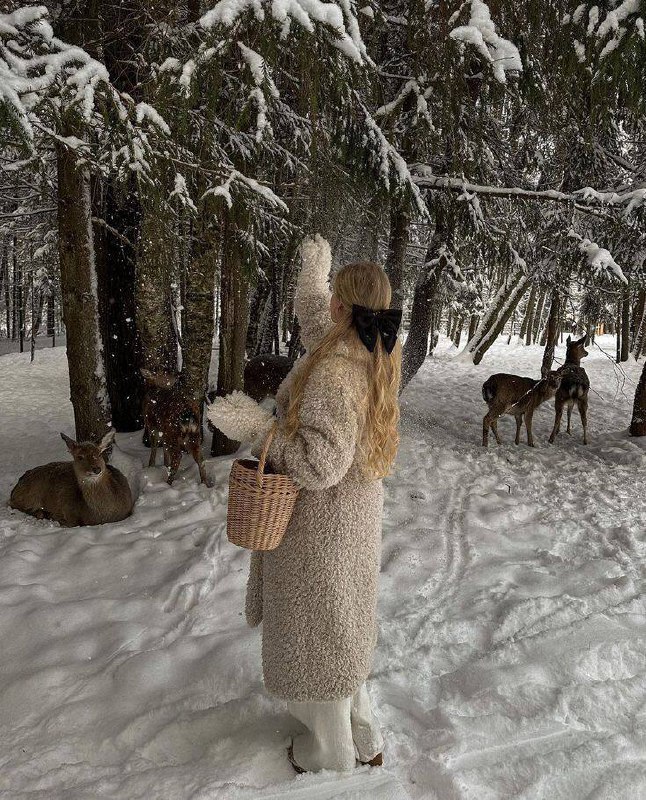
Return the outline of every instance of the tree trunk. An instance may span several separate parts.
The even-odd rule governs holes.
[[[177,373],[177,342],[175,330],[172,321],[171,285],[172,269],[172,248],[155,207],[151,206],[144,209],[141,225],[140,247],[137,262],[137,271],[135,305],[137,326],[141,340],[143,366],[154,372]]]
[[[52,286],[47,297],[47,337],[55,337],[55,301],[54,292]]]
[[[643,349],[646,330],[646,292],[643,288],[639,290],[638,298],[633,316],[633,323],[634,329],[631,344],[631,354],[636,360],[641,354]]]
[[[18,328],[17,321],[18,297],[18,264],[16,238],[14,234],[12,248],[12,256],[13,268],[12,272],[13,276],[12,295],[12,302],[11,337],[12,341],[16,341]]]
[[[390,214],[390,228],[387,254],[385,264],[385,270],[389,278],[392,289],[391,308],[403,309],[404,295],[403,288],[406,253],[409,231],[410,214],[405,200],[397,196],[391,201]]]
[[[490,309],[484,314],[476,331],[467,345],[466,350],[473,354],[473,363],[476,365],[480,363],[484,355],[494,342],[513,313],[529,285],[529,278],[519,269],[509,277],[502,285],[493,299]]]
[[[69,367],[71,399],[74,410],[77,441],[97,441],[105,434],[110,418],[104,373],[102,346],[98,319],[97,292],[91,212],[89,176],[85,170],[77,167],[75,154],[62,144],[57,142],[58,200],[58,237],[63,316],[67,334],[67,355]],[[64,127],[61,132],[63,136],[79,135],[74,128]]]
[[[408,335],[404,345],[402,357],[402,378],[401,385],[402,389],[410,382],[424,362],[429,351],[429,333],[431,329],[435,311],[435,303],[440,285],[442,274],[446,265],[446,258],[439,254],[439,241],[434,233],[427,252],[427,261],[434,260],[434,264],[423,273],[418,280],[414,290]]]
[[[634,401],[632,417],[629,431],[632,436],[646,436],[646,363],[645,363],[637,386]]]
[[[6,328],[7,338],[9,339],[11,335],[11,300],[10,281],[9,260],[7,239],[5,238],[3,247],[4,265],[4,273],[5,277],[4,288],[4,293],[6,317]]]
[[[535,300],[537,291],[536,284],[533,282],[530,292],[520,333],[521,339],[525,339],[525,344],[530,346],[533,327],[534,316]]]
[[[142,405],[144,385],[141,373],[141,342],[136,322],[137,314],[135,303],[136,291],[136,260],[141,218],[141,211],[134,181],[126,195],[120,200],[116,187],[111,181],[105,185],[103,201],[97,205],[111,229],[95,226],[95,235],[101,246],[96,248],[100,256],[97,260],[100,317],[105,351],[106,381],[112,412],[112,424],[119,431],[135,431],[143,426]]]
[[[17,240],[14,235],[14,246],[13,250],[14,266],[14,273],[16,276],[16,298],[18,313],[18,327],[19,349],[20,354],[24,352],[25,320],[24,276],[23,271],[23,265],[22,258],[18,258],[17,253]]]
[[[0,297],[5,297],[5,303],[6,301],[6,294],[9,280],[7,266],[8,257],[6,239],[3,235],[1,242],[0,259]],[[9,318],[8,315],[8,308],[6,308],[7,316],[7,339],[9,334],[8,327]],[[0,334],[1,332],[1,320],[0,322]]]
[[[249,354],[254,356],[260,354],[260,341],[262,337],[262,322],[267,300],[271,290],[270,284],[268,280],[261,277],[258,282],[251,296],[250,303],[250,313],[246,344],[246,349]]]
[[[470,316],[468,336],[468,341],[471,341],[478,327],[479,323],[479,319],[478,315],[474,314]]]
[[[531,334],[531,343],[536,344],[541,330],[541,326],[545,301],[547,295],[547,291],[541,290],[538,297]]]
[[[198,233],[194,248],[192,263],[186,275],[186,303],[185,329],[182,335],[182,379],[184,387],[194,399],[202,401],[208,387],[208,377],[214,338],[215,312],[215,280],[217,264],[217,242],[214,235],[201,228],[198,222]]]
[[[444,251],[453,233],[453,216],[439,203],[435,210],[435,228],[427,247],[425,264],[417,280],[413,296],[408,334],[403,348],[402,359],[402,389],[407,385],[423,364],[429,352],[429,334],[431,330],[436,310],[436,302],[441,284],[441,279],[447,264],[447,259]]]
[[[38,335],[42,322],[43,311],[45,295],[44,291],[41,288],[38,292],[38,301],[36,309],[34,306],[35,301],[32,302],[32,311],[31,334],[34,338]],[[30,281],[32,285],[32,295],[33,293],[33,272]]]
[[[457,320],[457,324],[454,329],[453,342],[456,348],[459,348],[461,340],[465,320],[465,316],[459,316]]]
[[[621,343],[622,321],[622,300],[619,299],[616,312],[616,363],[620,363],[621,359]]]
[[[243,273],[243,263],[241,247],[235,231],[235,225],[226,211],[225,218],[221,265],[220,288],[220,299],[221,311],[219,345],[220,343],[217,395],[225,395],[236,389],[242,390],[245,352],[246,333],[249,309],[249,292],[247,280]],[[225,455],[236,451],[239,445],[216,430],[212,439],[211,455]]]
[[[558,339],[558,326],[560,307],[560,299],[558,291],[555,287],[551,294],[550,311],[546,328],[545,347],[541,368],[541,375],[544,375],[551,370],[554,359],[554,354]]]
[[[621,337],[620,360],[622,362],[628,361],[630,346],[630,289],[626,288],[623,295],[621,309]]]

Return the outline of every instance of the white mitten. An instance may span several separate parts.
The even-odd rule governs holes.
[[[314,236],[305,238],[301,245],[302,266],[298,280],[298,288],[303,291],[328,292],[328,280],[332,261],[330,245],[319,233]]]
[[[230,439],[242,442],[253,442],[258,436],[265,437],[270,429],[274,419],[272,414],[242,392],[237,390],[224,397],[218,397],[207,407],[207,415],[210,422]]]

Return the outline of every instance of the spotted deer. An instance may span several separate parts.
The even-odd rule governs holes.
[[[583,443],[587,445],[587,418],[588,398],[590,383],[584,368],[580,366],[581,360],[589,354],[585,347],[586,334],[581,339],[573,341],[569,335],[566,341],[566,359],[564,364],[557,370],[557,374],[561,376],[561,384],[555,396],[555,423],[548,442],[553,443],[559,432],[563,409],[567,405],[567,433],[571,435],[571,420],[573,405],[577,404],[583,428]]]
[[[163,449],[164,463],[168,473],[167,482],[172,484],[181,462],[183,452],[189,453],[198,465],[201,482],[209,486],[213,485],[207,477],[201,447],[200,402],[192,397],[182,387],[179,375],[165,372],[154,373],[142,367],[141,372],[146,382],[146,389],[143,406],[145,431],[149,434],[151,450],[148,466],[155,466],[157,449],[161,445]]]
[[[483,420],[483,446],[487,448],[489,428],[493,430],[497,443],[502,444],[497,429],[498,418],[503,415],[515,416],[516,421],[515,445],[519,444],[521,427],[524,418],[526,428],[528,445],[534,447],[532,431],[532,420],[534,412],[539,405],[554,397],[561,383],[561,378],[558,373],[549,371],[541,380],[509,374],[500,373],[490,376],[482,386],[482,395],[489,408]]]
[[[117,469],[106,462],[106,452],[113,443],[115,432],[110,430],[98,444],[87,442],[78,443],[61,432],[61,436],[74,460],[70,462],[52,462],[32,469],[23,474],[11,493],[9,506],[40,519],[51,519],[66,527],[95,525],[123,520],[132,513],[133,499],[129,485],[124,475]]]

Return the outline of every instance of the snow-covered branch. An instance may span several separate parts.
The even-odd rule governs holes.
[[[268,16],[281,27],[281,38],[286,38],[289,34],[292,20],[309,33],[314,33],[318,24],[327,31],[331,43],[347,57],[358,64],[370,62],[360,33],[354,5],[350,0],[337,0],[337,2],[321,2],[321,0],[274,0],[270,3],[266,0],[221,0],[211,10],[202,16],[200,23],[203,29],[209,30],[217,26],[231,27],[244,14],[252,11],[258,23],[264,23]]]
[[[468,24],[454,28],[448,36],[464,45],[472,45],[491,66],[495,78],[501,83],[506,83],[506,72],[522,72],[522,64],[519,52],[515,45],[510,41],[500,36],[492,19],[488,5],[480,0],[470,0],[471,14]]]
[[[500,198],[533,200],[569,204],[584,211],[591,207],[625,206],[624,214],[627,215],[646,203],[646,187],[624,192],[599,192],[588,186],[570,193],[554,190],[531,190],[518,187],[493,186],[475,184],[456,177],[434,175],[429,167],[422,165],[411,165],[413,180],[420,189],[441,189],[459,193],[466,193]]]

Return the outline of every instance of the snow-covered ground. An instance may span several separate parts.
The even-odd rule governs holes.
[[[227,543],[224,522],[229,458],[209,461],[217,488],[198,486],[196,468],[187,459],[173,488],[166,486],[161,468],[140,470],[147,457],[137,435],[119,435],[115,462],[143,489],[131,518],[119,524],[69,530],[10,511],[3,504],[19,474],[33,465],[68,457],[58,431],[73,432],[63,349],[39,352],[32,366],[27,354],[0,357],[0,798],[24,799],[212,800],[246,798],[435,798],[439,800],[637,800],[646,796],[646,563],[645,444],[626,435],[639,365],[624,365],[625,378],[597,346],[584,364],[591,379],[589,446],[583,447],[577,412],[572,438],[564,433],[549,447],[554,405],[543,406],[534,418],[535,449],[513,445],[514,419],[499,423],[505,445],[481,448],[482,380],[497,370],[537,375],[541,349],[505,345],[502,338],[477,368],[457,359],[446,340],[404,394],[402,445],[395,474],[388,480],[378,649],[370,688],[386,733],[385,769],[360,770],[347,780],[328,775],[294,777],[284,749],[297,724],[262,690],[258,631],[247,629],[241,615],[248,554]],[[612,357],[612,339],[598,340]]]

